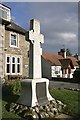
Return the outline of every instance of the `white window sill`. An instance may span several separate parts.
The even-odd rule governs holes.
[[[20,48],[18,46],[14,46],[10,45],[10,47],[15,48]]]
[[[6,75],[23,75],[20,73],[6,73]]]

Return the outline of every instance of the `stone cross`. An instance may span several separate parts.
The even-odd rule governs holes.
[[[43,106],[49,103],[50,100],[54,100],[53,99],[49,92],[48,88],[49,84],[49,80],[45,78],[42,78],[41,63],[41,58],[42,52],[41,43],[44,43],[44,37],[41,33],[40,35],[40,22],[37,20],[34,19],[30,21],[30,32],[29,30],[26,34],[27,40],[31,41],[30,42],[30,47],[29,62],[29,79],[23,79],[21,82],[22,90],[21,95],[17,102],[18,103],[24,105],[30,106],[33,107],[37,105],[43,105]]]
[[[32,77],[33,79],[38,78],[42,78],[41,63],[41,58],[42,52],[41,43],[44,43],[44,37],[41,33],[40,35],[40,22],[38,20],[34,19],[33,18],[30,22],[30,31],[28,33],[29,38],[27,38],[31,41],[32,45],[32,46],[31,50],[32,48],[31,52],[33,52],[32,58],[31,61],[30,65],[32,62],[32,66],[31,69],[33,69],[29,71],[32,71],[32,75],[33,73]]]

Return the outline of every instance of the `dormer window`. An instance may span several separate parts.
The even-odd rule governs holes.
[[[11,33],[10,36],[10,47],[18,47],[18,34],[15,33]]]
[[[4,5],[0,4],[0,18],[1,18],[5,20],[10,21],[11,17],[10,16],[10,8],[9,8]]]
[[[0,10],[1,13],[2,11],[2,18],[7,19],[7,11],[6,11],[3,9],[4,10]]]

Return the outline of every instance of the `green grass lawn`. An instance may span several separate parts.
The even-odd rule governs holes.
[[[80,97],[80,92],[63,89],[61,90],[57,89],[53,89],[55,90],[50,90],[51,95],[56,99],[60,100],[65,104],[67,105],[66,110],[65,108],[64,113],[74,116],[76,116],[80,117],[80,112],[79,114],[80,108],[80,99],[79,95]],[[20,120],[20,118],[23,119],[21,117],[12,112],[9,112],[9,108],[11,103],[14,102],[16,102],[19,96],[20,95],[15,94],[17,95],[13,94],[14,95],[7,94],[3,94],[2,101],[2,117],[7,119],[8,117],[8,120],[9,120],[10,117],[10,119],[11,120],[11,118],[15,118],[15,120],[18,118]]]
[[[78,92],[79,91],[74,91],[63,89],[61,90],[57,89],[53,89],[55,90],[51,90],[50,92],[52,96],[56,99],[60,100],[61,101],[65,104],[67,105],[67,106],[64,111],[64,113],[68,114],[73,116],[80,117],[80,91]]]

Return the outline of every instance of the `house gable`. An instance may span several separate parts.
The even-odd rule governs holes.
[[[72,70],[73,68],[74,70],[74,67],[72,61],[69,59],[62,59],[60,60],[62,69],[68,69],[69,64],[70,65]]]

